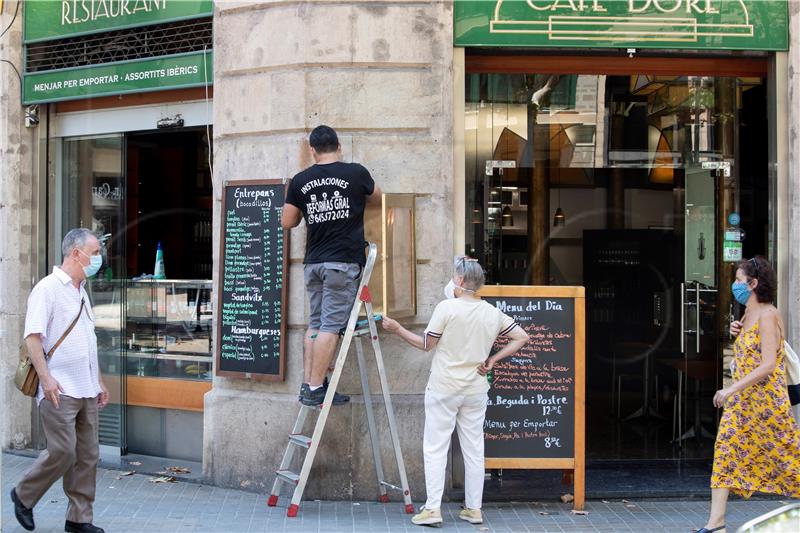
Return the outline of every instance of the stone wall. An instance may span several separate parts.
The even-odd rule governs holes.
[[[790,28],[789,34],[790,42],[788,76],[789,103],[787,112],[789,117],[789,151],[788,218],[788,257],[787,262],[788,274],[779,273],[780,282],[788,283],[788,300],[784,307],[787,311],[787,339],[796,347],[800,342],[800,224],[796,221],[800,220],[800,0],[789,0]]]
[[[15,435],[22,434],[26,443],[30,443],[30,418],[31,400],[18,392],[12,383],[21,348],[26,300],[33,281],[33,267],[35,248],[33,239],[34,229],[34,165],[37,128],[25,128],[25,109],[21,103],[19,78],[8,63],[0,63],[0,406],[1,447],[9,447]],[[20,73],[23,69],[22,38],[22,6],[13,25],[0,41],[0,59],[12,62]],[[0,31],[6,28],[11,22],[17,2],[9,1],[3,4]]]
[[[214,21],[215,92],[214,121],[215,236],[219,236],[221,184],[229,179],[288,178],[311,163],[305,140],[313,127],[326,123],[339,131],[345,159],[364,163],[384,191],[417,194],[417,279],[418,315],[414,327],[421,330],[439,299],[452,265],[453,82],[452,2],[386,1],[357,0],[349,2],[216,2]],[[302,228],[292,231],[287,376],[284,383],[266,384],[217,377],[205,401],[204,472],[214,483],[268,492],[298,408],[297,394],[302,378],[302,336],[308,313],[302,280],[302,261],[305,235]],[[333,409],[306,493],[307,498],[375,498],[377,491],[357,368],[351,356],[339,389],[354,396],[350,404]],[[422,396],[430,364],[429,354],[413,350],[384,335],[382,341],[412,492],[424,494],[421,447],[423,418]],[[389,438],[388,431],[382,441],[387,477],[397,483]],[[379,390],[374,370],[370,378],[373,392]],[[379,427],[386,428],[382,413],[378,418]]]

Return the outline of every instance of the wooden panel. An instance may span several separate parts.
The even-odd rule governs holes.
[[[118,95],[62,102],[55,103],[56,113],[61,113],[123,107],[147,105],[181,101],[205,100],[206,94],[205,87],[181,89]],[[208,86],[208,99],[213,98],[213,86]]]
[[[183,380],[149,377],[127,376],[127,405],[184,410],[202,412],[204,408],[203,395],[212,388],[212,382]]]
[[[574,446],[575,459],[574,470],[574,509],[583,510],[585,502],[585,373],[586,366],[585,361],[585,299],[581,297],[575,299],[575,330],[574,334],[575,350],[574,372],[575,380],[574,389],[575,393]]]
[[[595,56],[515,55],[467,55],[466,60],[466,72],[471,73],[519,73],[628,75],[639,74],[679,76],[684,75],[763,77],[767,75],[768,63],[766,58],[659,57]]]
[[[519,469],[573,469],[575,466],[575,460],[571,458],[561,459],[518,458],[485,458],[485,468],[490,469],[496,468]]]
[[[527,297],[540,297],[544,298],[551,297],[555,298],[559,297],[566,298],[583,298],[585,294],[585,288],[580,286],[498,286],[486,285],[478,294],[479,296],[485,294],[502,297],[505,296],[510,297],[514,296]]]

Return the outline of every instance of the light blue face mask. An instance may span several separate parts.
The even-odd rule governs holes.
[[[751,294],[751,290],[747,283],[736,281],[732,285],[731,289],[734,297],[741,305],[746,305],[749,299]]]
[[[93,276],[98,272],[101,267],[103,263],[102,256],[98,255],[94,255],[90,256],[81,250],[78,250],[82,253],[87,256],[90,260],[90,264],[86,266],[82,266],[86,277],[89,278]]]

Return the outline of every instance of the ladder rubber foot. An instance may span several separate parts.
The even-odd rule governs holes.
[[[406,504],[405,507],[405,512],[408,514],[413,514],[414,512],[414,508],[413,504]]]
[[[389,498],[388,494],[382,494],[384,495],[380,495],[378,499],[380,503],[387,503],[389,502]]]
[[[296,517],[298,513],[299,509],[299,505],[297,504],[292,504],[288,507],[287,512],[287,517]]]
[[[271,507],[275,507],[277,505],[278,501],[278,495],[270,495],[267,502],[267,505]]]

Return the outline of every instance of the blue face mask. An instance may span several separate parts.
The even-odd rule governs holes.
[[[94,276],[99,270],[103,263],[102,256],[98,255],[94,255],[90,256],[82,251],[78,250],[90,259],[90,264],[82,267],[87,278]]]
[[[732,292],[735,299],[742,305],[746,305],[749,299],[751,294],[751,290],[747,284],[747,283],[736,281],[732,284]]]

